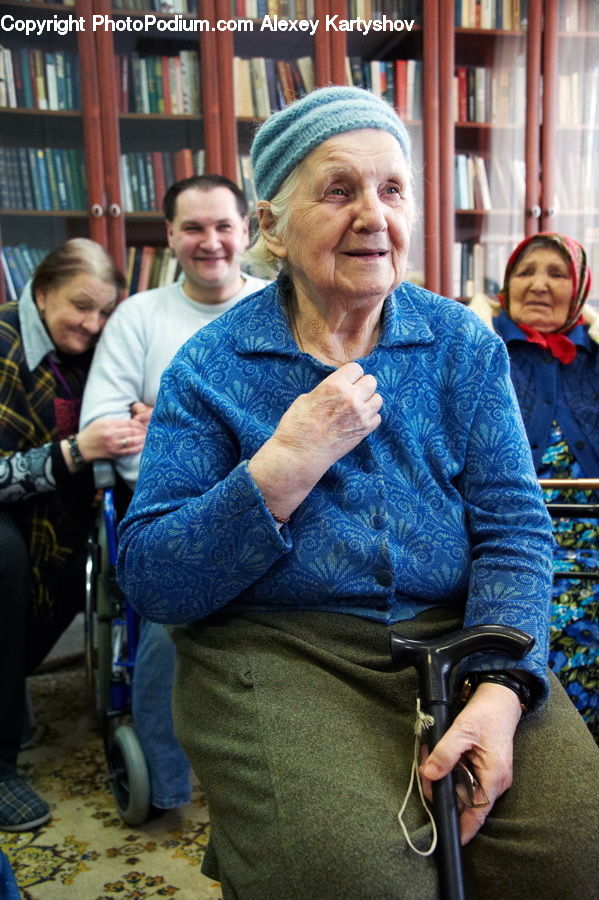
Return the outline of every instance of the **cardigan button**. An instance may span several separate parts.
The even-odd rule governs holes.
[[[576,450],[577,449],[581,450],[585,448],[585,442],[581,440],[577,441],[575,443]]]
[[[393,573],[389,570],[380,570],[375,577],[377,583],[383,587],[390,587],[393,582]]]

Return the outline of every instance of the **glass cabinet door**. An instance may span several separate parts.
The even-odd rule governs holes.
[[[417,216],[412,235],[407,278],[421,284],[425,284],[425,233],[424,196],[426,172],[424,156],[423,123],[424,109],[423,6],[404,0],[393,0],[383,5],[372,4],[372,8],[384,6],[384,12],[373,12],[371,19],[373,23],[367,32],[354,30],[346,34],[346,84],[365,87],[387,100],[394,106],[407,128],[411,141],[412,165],[414,176],[414,188]],[[364,4],[355,0],[348,0],[347,15],[349,20],[368,19],[368,14],[364,12]]]
[[[543,113],[550,119],[547,138],[543,145],[543,171],[550,175],[550,179],[543,178],[542,223],[543,230],[559,230],[577,239],[585,246],[595,278],[591,290],[591,300],[599,307],[599,121],[599,4],[591,0],[580,2],[562,0],[551,4],[552,18],[545,23],[552,29],[546,43],[547,65],[553,67],[550,76],[554,96],[547,98]]]
[[[0,242],[2,247],[3,299],[16,299],[37,264],[49,250],[71,237],[83,235],[102,241],[105,234],[103,216],[101,178],[102,159],[89,144],[89,126],[84,117],[85,97],[93,87],[89,79],[83,78],[80,63],[82,41],[94,40],[66,27],[81,9],[60,4],[32,4],[6,0],[0,6],[4,24],[0,52]],[[49,30],[40,36],[25,33],[23,26],[29,18],[52,20],[54,24],[64,21],[65,31]]]
[[[494,296],[500,288],[505,265],[512,249],[524,236],[527,183],[526,156],[526,124],[530,111],[527,95],[527,21],[525,4],[505,3],[500,0],[474,5],[457,0],[455,7],[455,52],[451,114],[454,122],[455,146],[454,166],[455,230],[452,261],[452,295],[465,301],[478,292]]]

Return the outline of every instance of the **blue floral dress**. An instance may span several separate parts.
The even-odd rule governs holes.
[[[550,632],[549,666],[557,675],[597,741],[599,742],[599,664],[598,660],[599,636],[599,519],[553,519],[553,529],[557,545],[554,554],[554,580]],[[552,426],[551,437],[542,459],[542,467],[538,473],[540,478],[581,478],[585,475],[563,438],[559,425],[555,421]],[[556,489],[544,491],[546,502],[573,503],[597,502],[596,492]],[[560,577],[559,573],[570,572],[575,573],[593,571],[597,573],[597,579],[585,579],[573,577]]]

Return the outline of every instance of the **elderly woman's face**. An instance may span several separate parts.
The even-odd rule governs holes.
[[[385,132],[370,129],[345,133],[327,140],[308,155],[301,166],[299,186],[291,201],[287,233],[282,254],[286,257],[295,288],[314,301],[337,301],[353,305],[384,299],[405,277],[409,241],[412,206],[408,165],[396,140]]]
[[[515,266],[509,281],[509,315],[516,323],[525,325],[546,333],[553,332],[563,326],[567,319],[573,292],[573,284],[568,265],[559,252],[547,247],[538,247],[523,256]]]
[[[35,299],[51,338],[58,349],[62,352],[70,354],[84,353],[94,345],[108,318],[116,306],[117,292],[115,285],[104,282],[92,275],[81,273],[60,286],[37,292]]]

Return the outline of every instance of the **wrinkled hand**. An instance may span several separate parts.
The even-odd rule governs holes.
[[[282,417],[273,435],[249,462],[249,469],[270,510],[282,518],[289,516],[302,501],[331,465],[348,453],[380,424],[382,399],[376,391],[376,379],[371,375],[365,375],[359,363],[351,362],[342,366],[326,378],[311,392],[298,396]]]
[[[316,480],[335,462],[350,451],[382,422],[379,412],[383,399],[376,392],[376,379],[371,375],[365,375],[359,363],[352,362],[344,365],[331,374],[309,393],[298,397],[283,416],[273,436],[273,441],[293,454],[297,458],[315,468]]]
[[[420,771],[426,796],[431,801],[432,793],[430,782],[443,777],[451,771],[463,755],[468,759],[489,800],[488,806],[475,808],[465,808],[460,814],[460,835],[462,845],[468,843],[483,825],[495,802],[512,784],[513,737],[521,715],[519,700],[509,688],[491,683],[482,683],[435,748],[420,766]]]
[[[154,407],[147,404],[141,401],[137,401],[131,404],[130,409],[132,418],[139,422],[147,428]]]
[[[144,444],[146,433],[146,427],[135,419],[127,419],[107,418],[95,420],[79,432],[77,439],[82,457],[87,461],[104,458],[116,458],[140,453]]]

